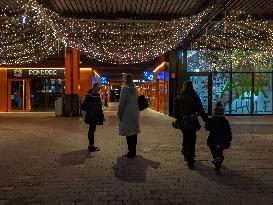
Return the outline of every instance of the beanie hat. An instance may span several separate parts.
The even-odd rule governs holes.
[[[220,101],[216,103],[216,106],[214,112],[215,115],[223,115],[224,114],[224,110],[223,105],[221,101]]]

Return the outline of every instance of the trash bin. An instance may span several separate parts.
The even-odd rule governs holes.
[[[63,98],[61,97],[57,97],[55,101],[55,115],[58,116],[63,116]]]

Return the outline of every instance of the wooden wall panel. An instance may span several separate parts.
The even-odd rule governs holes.
[[[65,94],[71,94],[72,90],[71,87],[72,79],[71,74],[72,76],[71,69],[72,65],[71,64],[71,60],[72,56],[71,51],[72,53],[71,49],[66,49],[65,54]]]
[[[79,94],[80,92],[80,70],[79,66],[80,62],[80,53],[79,49],[73,48],[72,50],[73,64],[73,68],[72,66],[73,72],[73,94]]]
[[[87,92],[92,86],[92,71],[91,69],[89,70],[81,70],[80,73],[80,96],[85,96]]]

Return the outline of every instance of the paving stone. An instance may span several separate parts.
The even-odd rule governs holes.
[[[158,113],[149,109],[141,112],[141,132],[138,138],[137,157],[133,159],[128,159],[122,156],[127,152],[126,138],[118,135],[118,122],[116,118],[116,105],[110,104],[109,111],[105,111],[106,121],[103,126],[98,126],[95,135],[95,143],[102,150],[89,155],[87,151],[88,140],[87,135],[88,127],[84,122],[82,117],[74,117],[70,118],[60,117],[56,118],[51,114],[21,113],[10,115],[6,113],[0,113],[0,204],[43,204],[54,205],[67,204],[72,205],[93,204],[97,205],[104,204],[121,204],[128,205],[157,204],[161,205],[174,204],[244,204],[248,205],[257,204],[273,204],[273,160],[273,116],[226,117],[230,120],[233,134],[233,141],[230,149],[225,151],[225,158],[221,176],[214,174],[212,160],[210,149],[206,146],[207,132],[202,128],[197,134],[195,170],[188,170],[181,154],[181,132],[171,127],[172,118]]]
[[[0,198],[0,205],[5,205],[9,203],[9,200],[1,200]]]

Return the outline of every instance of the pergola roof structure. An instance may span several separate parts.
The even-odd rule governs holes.
[[[213,5],[217,4],[222,1],[212,0],[38,0],[42,5],[66,17],[84,18],[91,19],[119,19],[125,18],[135,20],[170,20],[179,18],[185,16],[191,16],[200,12]],[[250,15],[255,17],[257,16],[273,20],[273,0],[230,0],[230,3],[226,10],[235,10],[242,11]],[[15,1],[13,0],[0,0],[0,9],[6,8],[11,11],[17,11],[21,9],[23,3],[30,1],[28,0]]]

